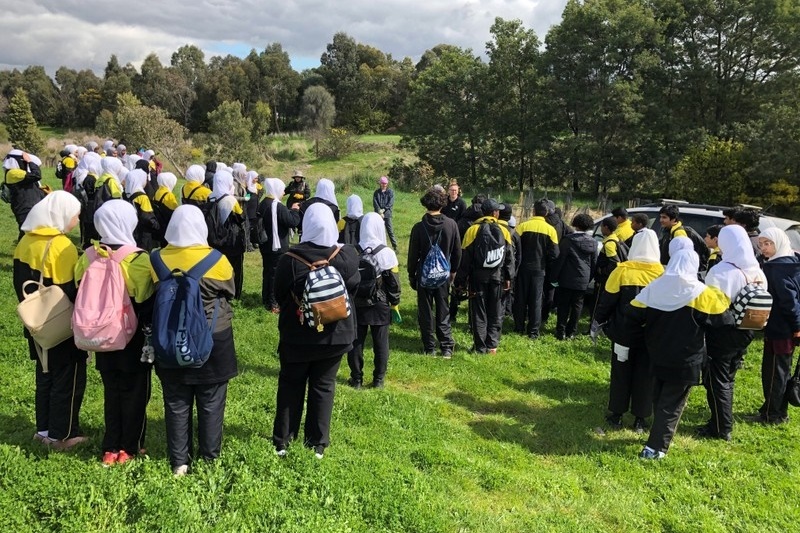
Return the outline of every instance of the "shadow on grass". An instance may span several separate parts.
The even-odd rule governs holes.
[[[509,387],[525,393],[534,393],[556,401],[555,405],[541,406],[520,400],[485,400],[464,392],[453,392],[444,396],[447,400],[473,413],[476,418],[468,423],[475,433],[484,439],[508,441],[524,447],[532,453],[553,455],[571,455],[580,454],[606,446],[621,447],[640,442],[642,438],[631,434],[631,438],[614,439],[599,444],[602,438],[592,430],[602,422],[602,409],[597,408],[605,403],[607,388],[599,383],[588,381],[565,382],[553,379],[543,379],[524,383],[506,382]]]

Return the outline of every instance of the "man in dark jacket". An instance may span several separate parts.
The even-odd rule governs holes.
[[[460,265],[462,250],[456,223],[442,214],[441,210],[447,203],[447,195],[443,189],[432,187],[421,197],[421,202],[427,211],[422,220],[413,226],[410,237],[407,266],[411,288],[417,292],[418,318],[425,355],[434,355],[437,339],[444,358],[451,358],[454,346],[449,317],[448,295],[451,283]],[[434,242],[438,244],[450,264],[450,278],[439,287],[430,289],[419,286],[422,266]]]
[[[455,286],[462,292],[469,291],[473,339],[473,352],[483,354],[488,353],[495,354],[500,341],[503,317],[502,308],[502,293],[510,289],[511,281],[514,276],[514,255],[511,237],[506,227],[497,220],[503,205],[489,198],[482,205],[484,216],[471,226],[464,237],[461,263],[455,281]]]
[[[383,217],[387,235],[393,249],[397,250],[397,241],[393,231],[392,220],[394,200],[394,191],[388,187],[388,177],[384,176],[379,179],[379,188],[373,193],[373,203],[374,211],[378,213]]]
[[[563,245],[565,236],[572,233],[572,229],[563,221],[561,211],[552,200],[546,199],[541,200],[546,203],[548,210],[545,220],[556,230],[556,234],[559,244],[559,253],[563,253]],[[542,304],[542,316],[541,321],[544,325],[548,321],[551,310],[555,308],[558,301],[556,283],[558,278],[553,275],[552,269],[549,269],[546,275]]]
[[[517,229],[521,243],[521,264],[517,279],[515,306],[515,332],[528,335],[533,340],[538,339],[541,323],[542,304],[546,272],[559,256],[558,239],[555,229],[544,218],[548,212],[547,203],[538,200],[534,205],[534,217],[518,225]]]
[[[559,257],[553,268],[552,278],[558,285],[557,323],[555,335],[557,339],[573,338],[576,332],[583,305],[583,299],[589,283],[593,277],[596,264],[597,252],[597,243],[587,232],[593,228],[593,219],[587,214],[577,214],[572,221],[572,226],[576,231],[565,236],[560,245],[560,252]]]

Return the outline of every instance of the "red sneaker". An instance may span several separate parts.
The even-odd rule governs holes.
[[[135,457],[130,455],[123,450],[119,452],[117,459],[117,464],[123,464],[132,460]]]
[[[102,458],[102,463],[104,467],[109,467],[116,463],[118,458],[119,453],[108,451],[110,452],[105,452]]]

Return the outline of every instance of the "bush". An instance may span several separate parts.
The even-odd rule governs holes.
[[[327,137],[321,141],[319,149],[319,157],[323,158],[340,159],[353,153],[357,149],[358,145],[357,139],[353,134],[346,130],[341,128],[331,128]]]
[[[420,192],[441,181],[447,181],[445,176],[438,179],[432,166],[426,162],[418,161],[411,163],[407,163],[398,157],[393,162],[388,172],[388,176],[396,189],[412,192]]]

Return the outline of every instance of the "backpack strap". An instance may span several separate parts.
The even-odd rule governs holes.
[[[114,261],[120,265],[130,254],[137,252],[144,252],[136,246],[132,245],[123,245],[116,250],[109,250],[109,257]]]
[[[305,265],[311,270],[328,265],[333,258],[338,254],[341,249],[339,246],[335,246],[335,249],[331,255],[326,259],[316,261],[312,263],[307,260],[296,253],[292,252],[286,252],[286,255],[298,260]]]
[[[154,250],[150,255],[151,265],[157,276],[159,281],[165,281],[171,276],[172,272],[166,265],[161,257],[161,250]]]
[[[218,250],[212,249],[206,257],[186,272],[186,275],[195,279],[198,280],[219,261],[223,254]]]

